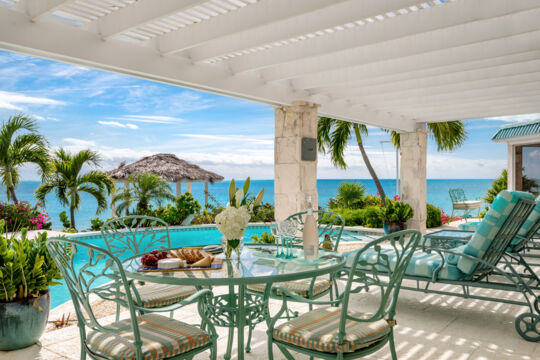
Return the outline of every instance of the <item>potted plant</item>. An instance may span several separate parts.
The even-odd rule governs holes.
[[[38,235],[37,239],[28,239],[27,234],[27,229],[23,229],[17,236],[7,236],[4,231],[4,221],[0,219],[0,351],[13,350],[23,348],[34,344],[41,336],[47,324],[50,305],[49,285],[61,284],[55,280],[62,279],[59,270],[47,251],[46,244],[47,236],[45,232]]]
[[[406,229],[406,222],[414,216],[414,212],[410,205],[403,202],[398,197],[391,201],[388,197],[383,208],[383,227],[386,234],[390,234],[394,232]]]

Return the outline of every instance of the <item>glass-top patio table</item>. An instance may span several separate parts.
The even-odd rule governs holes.
[[[136,270],[141,266],[140,256],[132,257],[123,261],[123,266],[127,276],[141,281],[175,285],[190,285],[199,287],[212,286],[229,286],[228,294],[214,296],[210,303],[206,302],[204,307],[206,315],[210,318],[215,325],[229,328],[228,348],[231,348],[234,328],[238,330],[238,359],[243,359],[245,350],[244,339],[244,328],[266,320],[268,316],[268,299],[271,286],[266,286],[266,290],[262,296],[252,295],[246,292],[246,285],[253,284],[270,284],[279,282],[299,280],[334,273],[345,264],[345,257],[338,253],[327,250],[320,249],[318,259],[312,260],[304,260],[303,248],[297,247],[293,248],[294,259],[276,258],[275,253],[276,246],[257,246],[245,246],[239,258],[224,259],[222,268],[205,270],[168,272],[140,272]],[[230,354],[226,354],[226,359],[230,359]]]

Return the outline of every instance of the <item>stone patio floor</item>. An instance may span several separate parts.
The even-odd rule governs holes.
[[[423,360],[428,359],[447,360],[484,359],[540,359],[540,343],[527,342],[518,335],[514,328],[514,317],[525,311],[525,307],[408,291],[402,290],[397,308],[396,344],[399,359]],[[25,360],[80,359],[80,349],[78,328],[73,325],[57,330],[48,330],[43,336],[38,344],[22,350],[11,352],[0,352],[0,360]],[[265,324],[261,324],[255,330],[251,353],[246,354],[246,359],[267,359]],[[371,311],[378,303],[378,292],[352,295],[353,309],[361,311]],[[180,318],[185,322],[197,324],[199,320],[195,306],[191,305],[175,312],[175,318]],[[227,330],[219,327],[218,359],[222,359],[226,348]],[[491,290],[478,290],[474,293],[488,294],[495,297],[520,298],[517,294]],[[387,347],[371,356],[367,359],[391,359]],[[290,307],[301,312],[307,311],[307,304],[292,304]],[[271,302],[271,312],[276,311],[280,304],[277,300]],[[276,359],[285,359],[276,347],[274,354]],[[208,359],[208,353],[202,353],[196,359]],[[107,316],[103,322],[111,321],[114,316]],[[54,319],[58,316],[53,312],[50,319]],[[308,359],[303,355],[299,355],[298,359]],[[214,292],[219,293],[224,290],[217,288]],[[236,358],[234,347],[232,359]],[[446,290],[451,287],[443,286]]]

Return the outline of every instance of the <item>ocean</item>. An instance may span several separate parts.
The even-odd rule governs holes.
[[[493,180],[489,179],[427,179],[427,201],[449,213],[452,209],[452,204],[447,191],[451,188],[462,188],[469,199],[479,199],[485,195]],[[364,184],[368,193],[373,194],[377,192],[374,182],[370,179],[319,179],[317,183],[320,207],[326,205],[329,199],[335,196],[339,184],[344,181],[355,181]],[[82,193],[81,208],[76,214],[76,225],[79,230],[90,229],[90,220],[97,216],[105,220],[111,216],[111,211],[107,210],[96,216],[97,203],[89,194]],[[51,218],[54,230],[62,228],[58,215],[64,210],[69,213],[69,209],[63,207],[51,194],[46,200],[45,206]],[[263,188],[265,189],[264,202],[274,203],[274,191],[273,180],[251,180],[250,191],[255,195]],[[20,200],[35,203],[34,192],[39,185],[40,181],[22,181],[16,190],[17,195]],[[209,192],[222,206],[227,203],[229,180],[214,184],[209,184]],[[388,197],[394,197],[396,190],[396,179],[381,179],[382,184]],[[195,182],[192,186],[192,193],[203,205],[204,199],[204,184]],[[5,188],[0,188],[0,201],[6,201]],[[243,182],[237,182],[237,187],[241,186]],[[173,192],[176,188],[171,184]],[[186,188],[184,183],[183,190]]]

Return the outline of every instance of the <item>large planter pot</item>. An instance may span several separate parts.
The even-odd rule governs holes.
[[[33,298],[9,303],[0,303],[0,351],[13,350],[23,348],[34,344],[41,336],[45,329],[48,319],[50,304],[50,294],[47,290],[47,293],[37,298]]]
[[[383,224],[383,228],[386,235],[399,231],[407,229],[406,228],[406,223],[402,222],[384,222]]]

